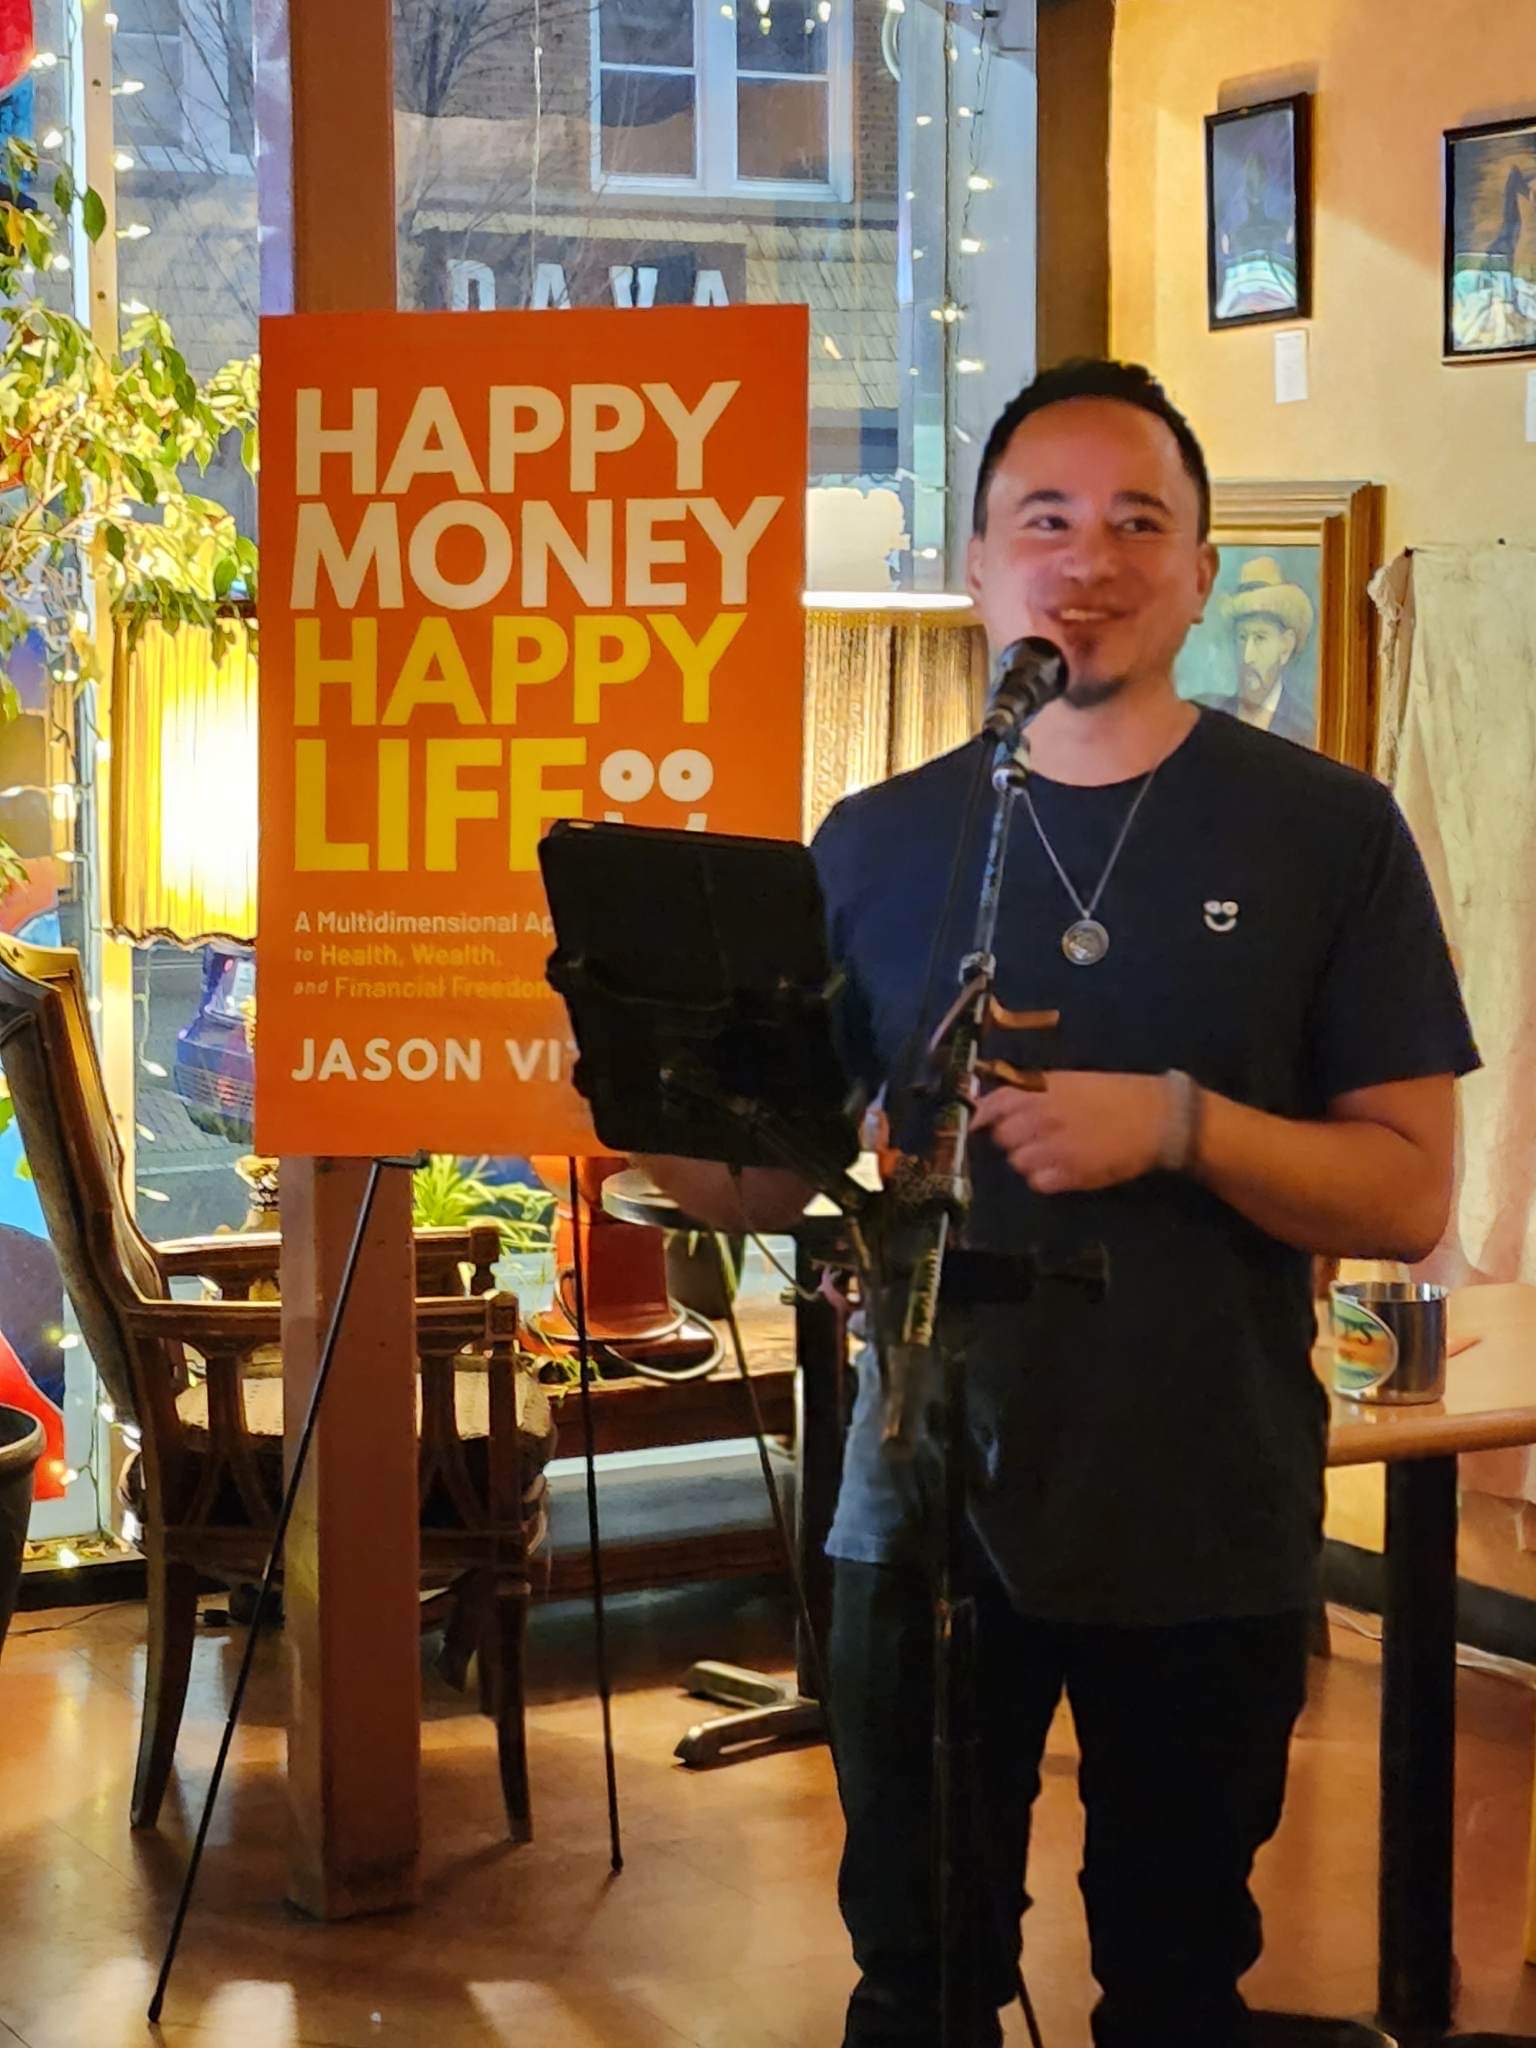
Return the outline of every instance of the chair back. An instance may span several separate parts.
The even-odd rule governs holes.
[[[134,1300],[164,1298],[167,1290],[153,1254],[128,1208],[122,1181],[123,1156],[110,1117],[88,1013],[78,955],[66,950],[35,947],[0,933],[0,1058],[45,1221],[83,1337],[114,1405],[142,1429],[150,1473],[180,1445],[180,1427],[174,1404],[178,1361],[159,1343],[140,1345],[129,1334],[123,1313]]]

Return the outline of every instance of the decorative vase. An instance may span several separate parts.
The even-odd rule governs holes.
[[[34,1416],[15,1408],[0,1406],[0,1650],[4,1643],[19,1589],[25,1540],[32,1503],[34,1471],[46,1443],[43,1428]]]
[[[279,1187],[277,1158],[251,1154],[244,1156],[235,1162],[235,1169],[250,1190],[248,1212],[243,1228],[248,1231],[269,1231],[279,1228]]]

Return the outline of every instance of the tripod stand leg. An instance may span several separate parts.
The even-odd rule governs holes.
[[[580,1195],[575,1157],[568,1159],[569,1193],[575,1241],[573,1276],[585,1450],[590,1562],[592,1581],[596,1672],[602,1719],[612,1867],[615,1875],[623,1870],[623,1861],[612,1723],[611,1688],[606,1631],[606,1614],[601,1553],[594,1424],[591,1400],[592,1365],[585,1288],[585,1257],[582,1245]]]
[[[337,1352],[339,1338],[385,1164],[399,1163],[376,1158],[371,1165],[320,1353],[310,1399],[275,1526],[222,1737],[204,1803],[156,1986],[147,2012],[150,2024],[158,2023],[193,1896],[219,1790],[247,1688],[262,1625],[268,1611],[285,1539],[294,1511],[317,1424],[322,1399]]]
[[[941,1978],[941,2025],[944,2048],[971,2048],[981,1993],[977,1968],[974,1900],[976,1835],[974,1815],[978,1763],[974,1730],[975,1643],[976,1616],[974,1600],[954,1597],[952,1586],[942,1590],[937,1609],[935,1651],[935,1789],[934,1812]]]

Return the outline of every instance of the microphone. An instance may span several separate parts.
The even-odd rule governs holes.
[[[1004,648],[994,663],[982,731],[984,736],[1016,745],[1025,728],[1044,708],[1065,693],[1069,679],[1067,661],[1061,650],[1053,643],[1039,636],[1021,638]]]

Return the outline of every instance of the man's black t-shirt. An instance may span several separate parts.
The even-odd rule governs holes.
[[[1321,1529],[1325,1403],[1309,1361],[1314,1332],[1308,1256],[1280,1244],[1189,1178],[1160,1172],[1097,1194],[1036,1197],[985,1137],[975,1144],[968,1247],[1063,1256],[1091,1242],[1106,1246],[1113,1278],[1105,1301],[1049,1281],[1027,1303],[946,1309],[945,1338],[966,1345],[972,1442],[971,1517],[1021,1611],[1048,1619],[1154,1624],[1297,1609],[1312,1599]],[[1111,948],[1096,966],[1071,965],[1059,941],[1077,913],[1021,805],[1013,821],[997,942],[999,997],[1010,1010],[1059,1009],[1056,1032],[998,1046],[1018,1064],[1149,1074],[1177,1068],[1226,1097],[1287,1118],[1319,1118],[1333,1098],[1362,1086],[1473,1069],[1478,1061],[1421,859],[1388,791],[1365,776],[1209,709],[1156,774],[1097,909]],[[834,954],[850,977],[843,1021],[849,1066],[873,1092],[890,1085],[898,1141],[920,1137],[902,1107],[923,984],[977,757],[974,745],[840,803],[815,840]],[[881,1455],[875,1368],[865,1359],[831,1554],[879,1562],[917,1555],[921,1541],[910,1478]],[[1033,777],[1029,789],[1043,829],[1081,897],[1091,896],[1140,783],[1075,787]],[[971,832],[927,1020],[948,1006],[971,934],[991,798]]]

